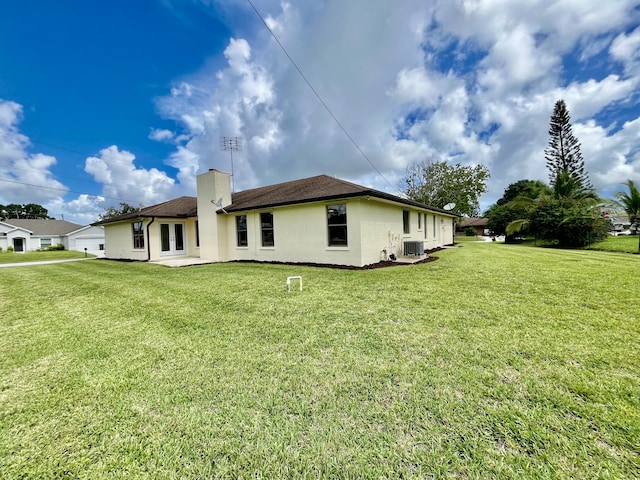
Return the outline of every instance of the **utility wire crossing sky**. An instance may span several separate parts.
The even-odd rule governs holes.
[[[126,203],[149,205],[184,195],[195,195],[195,175],[212,167],[231,172],[229,153],[220,149],[220,137],[242,138],[243,149],[233,154],[234,191],[325,173],[391,193],[399,193],[407,165],[430,158],[468,165],[485,164],[491,172],[489,190],[480,201],[484,209],[497,200],[509,184],[522,179],[549,181],[543,154],[548,142],[549,120],[556,100],[565,99],[591,181],[601,195],[611,197],[628,178],[640,182],[640,10],[638,1],[599,2],[588,0],[501,2],[479,0],[468,2],[409,0],[399,3],[355,1],[291,2],[252,0],[246,2],[157,0],[98,2],[65,1],[8,2],[0,19],[0,203],[40,203],[54,216],[86,225],[110,206]]]

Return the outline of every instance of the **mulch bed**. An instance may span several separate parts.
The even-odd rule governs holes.
[[[442,250],[442,248],[437,248],[426,251],[428,255],[425,259],[412,263],[405,263],[390,261],[381,261],[376,263],[363,266],[362,267],[346,265],[324,264],[301,262],[277,262],[246,260],[238,260],[233,262],[246,263],[260,263],[282,265],[307,266],[313,267],[328,268],[351,270],[368,270],[380,268],[404,266],[417,265],[432,262],[438,260],[438,257],[431,256],[432,253]]]

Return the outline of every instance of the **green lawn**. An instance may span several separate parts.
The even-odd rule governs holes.
[[[37,252],[37,251],[22,253],[8,252],[6,251],[0,252],[0,264],[13,263],[19,263],[39,261],[43,261],[58,260],[76,258],[81,258],[85,257],[84,252],[72,251],[68,251],[43,251]],[[88,254],[86,255],[90,257],[95,257],[94,255]]]
[[[617,251],[631,253],[638,253],[639,249],[639,236],[610,236],[602,242],[595,243],[588,247],[588,249],[610,251]]]
[[[365,271],[235,263],[172,269],[152,264],[97,261],[2,269],[0,285],[0,478],[386,478],[640,478],[640,324],[638,318],[640,256],[615,253],[526,248],[515,245],[467,242],[460,248],[441,251],[437,262]],[[286,294],[288,275],[303,275],[304,291]]]
[[[459,234],[461,235],[456,235],[454,239],[454,242],[458,244],[461,243],[474,242],[482,240],[482,238],[478,236],[467,236],[463,234]]]

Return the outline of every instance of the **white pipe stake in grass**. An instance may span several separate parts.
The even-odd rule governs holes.
[[[288,276],[286,281],[287,285],[288,293],[292,292],[291,291],[291,280],[294,279],[299,279],[299,290],[302,291],[302,277],[300,276]]]

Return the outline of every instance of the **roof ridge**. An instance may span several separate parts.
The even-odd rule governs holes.
[[[325,174],[314,175],[314,176],[297,179],[285,181],[274,184],[265,185],[244,190],[237,192],[235,192],[236,194],[250,192],[262,189],[272,188],[279,187],[289,184],[293,184],[316,178],[322,177],[335,178]]]

